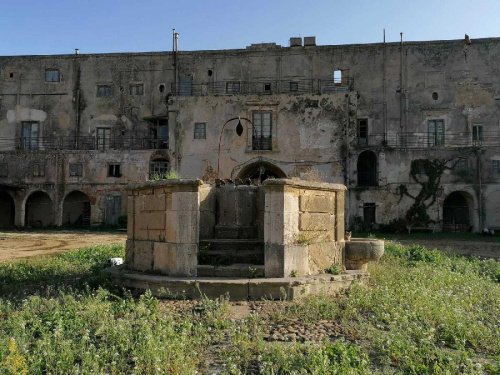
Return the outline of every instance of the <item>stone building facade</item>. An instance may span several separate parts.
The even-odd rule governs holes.
[[[500,228],[500,38],[489,39],[317,46],[314,38],[291,38],[289,48],[270,43],[254,44],[245,49],[212,51],[0,57],[0,226],[95,225],[117,223],[126,212],[125,185],[140,183],[171,170],[186,178],[260,180],[270,177],[299,178],[346,184],[346,215],[348,226],[368,229],[399,220],[412,227],[431,227],[438,230],[479,230],[483,227]]]

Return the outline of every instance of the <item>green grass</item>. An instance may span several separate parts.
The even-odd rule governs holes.
[[[357,286],[341,297],[317,296],[295,302],[283,303],[267,302],[270,311],[253,314],[239,322],[230,319],[229,302],[223,299],[201,301],[192,314],[178,314],[162,307],[162,303],[148,294],[135,298],[98,276],[110,257],[123,256],[123,248],[119,246],[101,246],[69,252],[59,255],[0,264],[0,283],[5,290],[24,289],[21,299],[16,293],[0,293],[0,374],[86,374],[90,373],[181,374],[210,373],[209,364],[217,359],[217,370],[224,374],[500,374],[500,262],[452,256],[420,246],[406,247],[387,241],[386,254],[380,262],[370,265],[371,279],[369,286]],[[291,318],[307,322],[329,319],[341,324],[344,339],[314,343],[271,343],[264,340],[264,334],[269,324]],[[51,285],[42,291],[32,285]]]

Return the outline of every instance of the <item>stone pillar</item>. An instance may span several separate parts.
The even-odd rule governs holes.
[[[185,180],[181,179],[150,182],[140,186],[133,186],[128,189],[128,235],[126,257],[126,265],[132,269],[145,272],[156,272],[171,276],[196,276],[200,215],[199,188],[202,183],[198,180]]]
[[[265,252],[265,277],[281,277],[298,276],[321,273],[332,264],[337,264],[343,268],[344,230],[344,196],[345,186],[336,184],[316,183],[300,180],[284,179],[266,180],[263,185],[265,192],[264,234]]]

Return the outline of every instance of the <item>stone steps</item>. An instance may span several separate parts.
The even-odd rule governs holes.
[[[259,265],[244,263],[235,263],[230,265],[224,266],[200,265],[197,266],[197,277],[232,277],[251,278],[264,277],[264,265]]]
[[[247,240],[239,239],[212,239],[210,240],[201,240],[200,242],[198,260],[198,264],[214,266],[228,266],[234,264],[264,265],[264,247],[262,242],[256,239]]]

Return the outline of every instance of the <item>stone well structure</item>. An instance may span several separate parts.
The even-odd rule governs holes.
[[[128,235],[125,266],[110,270],[125,286],[142,289],[150,289],[157,294],[181,295],[188,298],[195,298],[203,294],[214,297],[228,293],[231,299],[293,298],[312,293],[334,293],[356,281],[364,281],[368,276],[365,268],[345,271],[344,210],[345,186],[337,184],[316,183],[292,179],[271,179],[258,186],[227,184],[218,186],[205,184],[199,180],[178,179],[151,182],[141,185],[131,186],[128,190]],[[345,272],[339,275],[324,273],[333,266]]]

